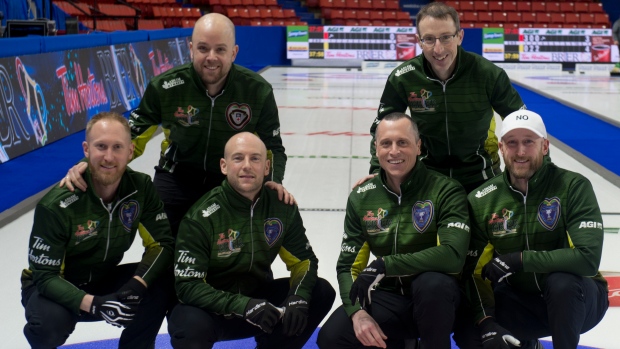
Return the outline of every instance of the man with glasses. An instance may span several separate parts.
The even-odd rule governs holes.
[[[403,63],[390,74],[380,101],[377,117],[371,127],[371,176],[379,173],[379,163],[374,149],[375,132],[379,121],[392,112],[405,112],[408,107],[411,115],[418,125],[422,141],[421,159],[427,167],[457,180],[469,192],[500,172],[496,137],[494,133],[494,110],[503,117],[518,109],[525,109],[525,105],[504,71],[479,55],[464,50],[461,45],[464,36],[456,10],[441,2],[433,2],[421,8],[416,18],[418,38],[423,54]]]

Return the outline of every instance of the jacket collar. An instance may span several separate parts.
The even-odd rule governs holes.
[[[127,167],[121,178],[113,203],[116,203],[119,199],[121,200],[133,194],[137,191],[137,188],[131,177],[130,177],[128,172],[133,170]],[[84,173],[84,178],[88,185],[86,193],[90,198],[96,201],[101,201],[101,199],[95,191],[92,180],[92,174],[89,166]]]
[[[401,183],[400,187],[401,191],[401,196],[405,193],[411,192],[423,186],[428,174],[428,170],[422,161],[418,158],[414,167],[410,173],[405,180]],[[386,188],[391,191],[391,190],[387,183],[386,173],[381,167],[380,174],[380,180],[382,185]]]
[[[547,155],[543,157],[543,162],[541,168],[533,174],[533,175],[528,181],[528,193],[525,193],[526,195],[532,192],[545,185],[544,182],[547,177],[549,172],[557,167],[551,160],[551,158]],[[510,180],[510,175],[507,171],[503,171],[503,178],[504,182],[508,187],[514,188]]]
[[[265,193],[264,187],[262,187],[256,202],[255,202],[245,197],[236,191],[230,184],[226,178],[222,183],[223,192],[226,198],[226,201],[234,208],[246,210],[250,209],[255,203],[262,200]]]

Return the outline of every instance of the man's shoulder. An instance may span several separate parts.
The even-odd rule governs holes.
[[[493,194],[499,193],[503,186],[505,185],[503,179],[503,175],[499,175],[490,179],[468,194],[468,200],[473,203],[488,197]]]
[[[404,78],[408,75],[411,75],[422,71],[422,55],[420,55],[402,63],[393,70],[390,75],[388,79],[393,79]]]
[[[158,88],[167,89],[177,86],[187,84],[191,78],[191,70],[189,69],[194,69],[191,64],[184,64],[173,68],[156,76],[151,79],[151,84]]]
[[[192,205],[187,214],[191,219],[197,221],[207,219],[211,217],[217,213],[221,213],[224,205],[225,199],[225,193],[221,190],[223,190],[222,186],[217,186],[211,190],[206,193]]]
[[[83,198],[85,199],[86,195],[78,189],[74,192],[69,191],[66,187],[61,187],[55,186],[47,192],[41,199],[37,205],[43,206],[53,211],[65,210]]]
[[[252,82],[257,84],[264,85],[267,87],[271,87],[271,84],[261,75],[249,69],[235,63],[233,66],[235,70],[234,75],[235,73],[235,82],[239,82],[243,83]]]
[[[384,192],[385,190],[382,183],[381,178],[380,179],[381,174],[379,174],[361,184],[353,188],[349,195],[349,198],[355,200],[360,200],[364,197],[369,195],[376,196],[378,192]]]

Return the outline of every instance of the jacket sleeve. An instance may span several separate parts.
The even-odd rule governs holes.
[[[29,258],[29,268],[33,274],[33,280],[40,294],[59,304],[65,306],[76,314],[80,313],[80,304],[83,298],[87,293],[63,278],[65,247],[69,241],[69,237],[66,232],[67,228],[56,214],[46,207],[39,204],[35,209],[34,222],[29,242],[28,254]]]
[[[398,276],[413,275],[428,271],[434,271],[449,274],[459,274],[464,264],[470,237],[469,218],[467,208],[466,194],[463,188],[454,181],[446,179],[441,193],[438,197],[438,202],[435,208],[437,216],[437,246],[432,247],[413,253],[396,254],[383,257],[386,265],[386,276]]]
[[[370,146],[370,154],[371,158],[370,163],[370,174],[379,173],[380,167],[379,162],[376,156],[375,135],[378,124],[385,116],[393,112],[405,112],[408,106],[406,98],[399,94],[399,92],[394,84],[395,76],[391,74],[386,83],[383,93],[381,97],[376,119],[373,122],[370,128],[371,139]]]
[[[357,311],[361,309],[360,304],[352,305],[349,296],[352,284],[363,269],[367,266],[370,255],[370,248],[363,233],[360,220],[350,196],[347,205],[344,226],[344,232],[341,247],[341,251],[338,260],[336,269],[340,295],[346,313],[350,316]]]
[[[178,299],[182,303],[220,314],[231,314],[242,315],[250,298],[239,294],[218,290],[209,285],[206,281],[211,255],[212,242],[209,236],[211,232],[207,231],[194,221],[186,217],[181,221],[175,249],[174,263],[175,283]]]
[[[296,206],[289,219],[289,225],[286,229],[286,233],[285,238],[279,252],[280,257],[286,265],[291,274],[289,295],[299,295],[307,301],[311,302],[311,295],[317,279],[318,261],[307,238],[300,214]]]
[[[133,157],[134,159],[142,155],[148,142],[152,137],[162,120],[161,115],[161,108],[159,104],[158,92],[151,81],[147,86],[147,87],[138,107],[130,113],[129,123],[131,128],[131,137],[135,148]]]
[[[494,312],[495,306],[494,295],[490,281],[482,279],[481,273],[482,267],[492,259],[494,251],[493,247],[490,243],[485,229],[483,213],[479,210],[474,209],[470,201],[469,208],[471,223],[471,236],[470,243],[463,272],[463,282],[465,294],[469,304],[470,304],[475,323],[488,316],[494,317]]]
[[[489,86],[494,86],[491,92],[490,101],[493,108],[501,117],[503,119],[509,114],[520,109],[527,109],[521,97],[512,84],[506,72],[501,68],[499,74],[496,78]]]
[[[567,247],[548,251],[523,251],[523,267],[525,272],[549,273],[554,272],[567,272],[583,276],[591,277],[597,274],[601,259],[604,234],[601,214],[592,185],[586,178],[580,176],[573,181],[568,188],[568,198],[565,209],[561,213],[566,223]]]
[[[281,184],[283,180],[287,158],[280,134],[280,122],[276,103],[272,88],[269,86],[268,91],[264,99],[264,103],[256,130],[259,137],[266,145],[267,150],[271,152],[271,172],[269,177],[275,182]]]
[[[145,193],[145,198],[144,207],[138,230],[141,238],[142,238],[145,251],[136,271],[136,275],[144,279],[149,286],[167,270],[172,263],[174,243],[174,239],[171,232],[169,222],[163,208],[163,203],[160,199],[153,184],[148,176],[144,176],[144,182],[143,186]]]

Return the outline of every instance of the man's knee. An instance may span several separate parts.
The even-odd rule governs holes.
[[[168,330],[173,348],[210,348],[216,340],[215,335],[216,330],[211,315],[200,309],[189,305],[178,304],[173,310],[168,321]]]
[[[411,282],[411,292],[414,297],[425,299],[445,299],[449,300],[457,297],[459,292],[456,280],[452,277],[442,273],[432,272],[427,272],[421,274]]]
[[[568,300],[576,300],[583,299],[584,294],[582,284],[582,277],[569,273],[557,272],[549,273],[545,287],[545,298],[549,301],[554,301],[564,302]]]
[[[70,317],[59,315],[61,316],[54,316],[48,313],[42,316],[36,315],[30,316],[23,330],[25,336],[33,349],[42,348],[54,348],[60,346],[65,343],[69,336],[75,330],[75,323]]]

